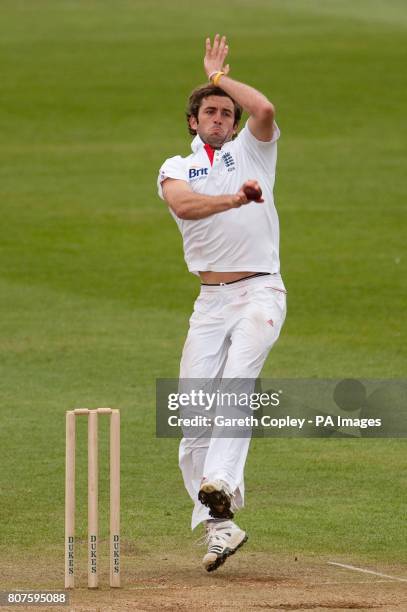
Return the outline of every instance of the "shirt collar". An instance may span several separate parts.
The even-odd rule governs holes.
[[[198,152],[201,148],[202,149],[205,143],[202,140],[198,134],[194,137],[194,138],[191,143],[191,148],[193,152],[194,153]],[[226,141],[222,146],[220,150],[226,145],[230,143],[232,141]]]
[[[204,146],[204,143],[198,134],[197,134],[191,143],[191,148],[193,152],[194,153],[195,153]]]

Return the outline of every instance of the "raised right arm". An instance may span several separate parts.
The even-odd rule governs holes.
[[[186,182],[182,180],[167,178],[162,183],[162,188],[164,199],[179,219],[192,220],[201,219],[212,215],[248,204],[250,202],[247,198],[243,191],[243,187],[248,186],[256,188],[259,187],[257,181],[246,181],[239,191],[235,194],[225,194],[217,196],[213,196],[205,195],[194,192]]]

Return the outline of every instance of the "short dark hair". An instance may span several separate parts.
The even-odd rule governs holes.
[[[198,115],[203,99],[209,96],[218,96],[227,97],[232,100],[234,107],[234,125],[238,125],[241,118],[243,109],[232,97],[219,87],[212,84],[207,84],[196,87],[189,96],[186,115],[189,133],[194,136],[197,134],[196,130],[191,128],[189,122],[190,117],[195,117],[198,121]]]

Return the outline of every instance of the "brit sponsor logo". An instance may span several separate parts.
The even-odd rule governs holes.
[[[202,178],[208,175],[208,168],[196,168],[192,167],[190,168],[189,169],[189,179],[193,179],[193,180]]]
[[[226,167],[228,172],[231,172],[235,170],[235,164],[234,160],[232,156],[229,152],[225,152],[222,156],[222,159]]]

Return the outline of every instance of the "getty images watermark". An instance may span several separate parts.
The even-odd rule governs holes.
[[[223,391],[219,388],[212,392],[202,390],[193,388],[188,392],[183,391],[175,393],[168,394],[168,410],[176,410],[180,408],[192,406],[199,407],[203,410],[208,411],[212,410],[216,406],[223,406],[230,407],[235,405],[242,406],[247,406],[252,410],[256,410],[261,407],[270,406],[278,406],[280,402],[279,392],[272,392],[269,394],[266,392],[261,393],[249,392],[251,393],[239,392]]]
[[[159,379],[156,388],[157,405],[156,432],[158,437],[258,437],[322,437],[345,438],[383,437],[407,437],[407,380],[327,379],[176,379]]]

